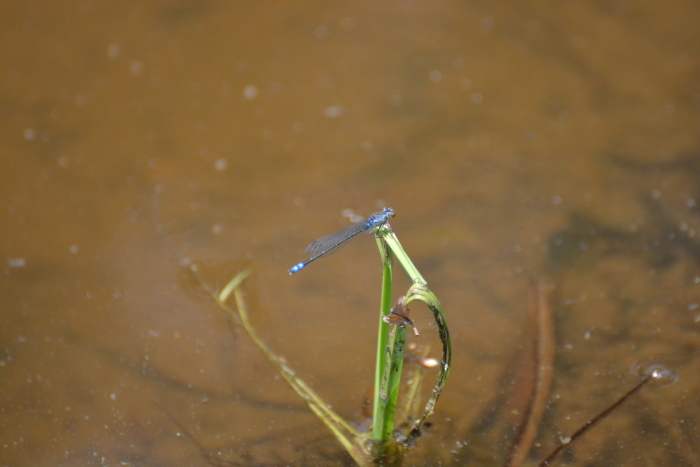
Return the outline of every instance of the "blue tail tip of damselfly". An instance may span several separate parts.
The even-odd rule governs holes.
[[[305,262],[302,262],[295,265],[288,271],[289,273],[289,275],[291,275],[301,270],[306,264]]]

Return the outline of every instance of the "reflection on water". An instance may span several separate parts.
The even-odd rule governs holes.
[[[640,362],[663,362],[679,376],[673,385],[646,388],[563,455],[569,465],[700,465],[697,386],[700,321],[700,184],[698,57],[700,11],[693,2],[645,5],[616,2],[419,3],[230,3],[185,0],[167,2],[9,3],[0,7],[4,48],[0,53],[0,176],[3,321],[0,360],[0,459],[6,465],[217,465],[335,465],[350,462],[335,441],[283,383],[249,341],[181,278],[181,264],[204,263],[222,284],[242,266],[255,268],[251,300],[262,337],[344,416],[363,424],[363,402],[370,398],[380,267],[372,241],[357,241],[305,273],[288,277],[287,270],[314,237],[346,227],[340,211],[350,207],[364,217],[386,205],[397,211],[392,226],[445,307],[455,340],[455,365],[429,430],[406,462],[411,465],[503,465],[510,421],[497,400],[519,389],[503,377],[526,342],[529,278],[545,278],[553,284],[556,343],[552,391],[531,457],[537,460],[639,381],[629,371]],[[427,313],[411,310],[422,341],[437,342]]]

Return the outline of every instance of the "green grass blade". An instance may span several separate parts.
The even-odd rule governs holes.
[[[388,225],[384,225],[379,231],[379,233],[382,237],[413,282],[427,284],[427,283],[403,249],[394,232]]]
[[[297,376],[294,371],[270,350],[251,325],[247,305],[240,287],[251,274],[251,270],[245,270],[233,278],[218,294],[205,284],[200,277],[194,277],[205,289],[209,291],[216,302],[229,318],[242,325],[253,341],[292,388],[299,394],[309,407],[323,422],[331,431],[359,466],[371,466],[373,462],[366,446],[367,437],[331,409],[313,389]],[[232,293],[234,296],[237,312],[227,304],[227,300]]]
[[[382,293],[381,298],[379,322],[377,352],[375,372],[375,385],[373,411],[372,440],[385,441],[390,437],[385,437],[386,429],[386,414],[388,375],[385,371],[390,368],[390,359],[386,350],[389,342],[389,325],[383,321],[382,317],[390,314],[392,295],[393,263],[391,250],[387,248],[381,237],[377,237],[377,242],[383,262]]]

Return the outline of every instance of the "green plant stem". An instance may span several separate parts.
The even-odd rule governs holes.
[[[398,400],[404,355],[407,330],[407,326],[395,326],[391,334],[389,348],[391,352],[389,356],[388,374],[385,374],[386,384],[384,389],[385,393],[384,423],[382,435],[382,440],[387,440],[391,439],[394,432],[394,417]]]
[[[387,355],[387,350],[389,331],[389,324],[385,323],[382,318],[390,313],[392,296],[392,287],[393,271],[392,252],[386,245],[381,237],[377,237],[377,241],[382,257],[383,266],[382,291],[380,309],[377,352],[375,374],[375,385],[373,411],[373,416],[372,439],[377,440],[385,440],[389,438],[386,435],[386,406],[387,398],[382,398],[382,393],[381,389],[385,376],[385,372],[388,360]],[[394,425],[392,420],[389,425]]]
[[[401,264],[405,271],[414,283],[419,283],[424,285],[428,284],[419,272],[403,249],[394,232],[389,227],[385,226],[380,230],[380,233],[385,242]]]

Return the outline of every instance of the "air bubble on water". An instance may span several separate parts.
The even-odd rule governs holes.
[[[344,114],[345,110],[343,107],[339,106],[331,106],[324,109],[324,115],[328,118],[336,118],[341,116]]]
[[[32,128],[28,128],[24,130],[23,135],[26,140],[29,141],[36,139],[37,135],[37,130],[36,130]]]
[[[317,38],[322,39],[326,38],[328,36],[329,32],[328,28],[324,26],[319,26],[315,29],[314,33]]]
[[[633,374],[642,379],[650,378],[649,384],[657,387],[661,387],[669,385],[677,381],[678,378],[675,372],[669,369],[668,366],[656,359],[654,360],[645,360],[639,361],[632,365],[631,369]]]
[[[247,100],[251,100],[255,99],[258,95],[258,90],[256,86],[252,85],[248,85],[244,87],[243,91],[243,95]]]
[[[225,171],[228,165],[228,161],[227,160],[222,158],[223,159],[217,159],[214,164],[214,167],[216,171]]]
[[[139,75],[142,73],[143,69],[143,65],[142,61],[134,60],[130,62],[129,66],[129,70],[132,75]]]
[[[12,258],[8,259],[8,264],[10,268],[20,268],[25,267],[27,263],[25,258]]]
[[[340,20],[340,24],[341,28],[348,31],[352,30],[355,26],[355,22],[352,18],[348,17],[345,17]]]
[[[118,57],[121,51],[121,46],[117,43],[112,43],[108,46],[107,51],[107,56],[112,59]]]

